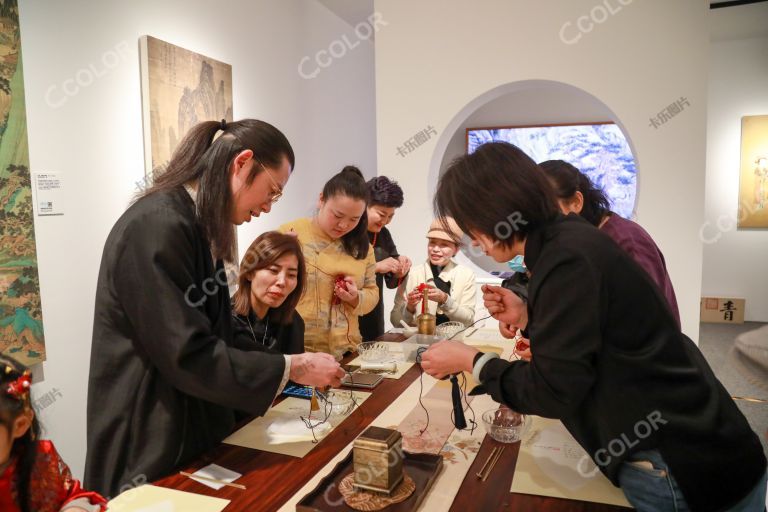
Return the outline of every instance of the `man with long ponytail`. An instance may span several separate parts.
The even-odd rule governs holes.
[[[116,495],[120,488],[142,474],[150,481],[168,474],[220,443],[233,430],[236,410],[262,416],[289,379],[297,383],[318,386],[339,385],[343,373],[335,359],[325,354],[281,354],[276,352],[242,350],[234,340],[229,293],[223,261],[235,261],[234,227],[266,212],[281,195],[296,163],[290,143],[278,129],[262,121],[248,119],[231,123],[203,122],[192,128],[176,150],[165,173],[129,207],[114,226],[105,244],[97,285],[88,399],[86,484],[106,495]]]

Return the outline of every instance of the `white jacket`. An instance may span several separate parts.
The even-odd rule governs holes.
[[[428,302],[428,312],[434,315],[438,313],[446,315],[453,321],[462,322],[467,326],[474,322],[476,298],[475,273],[467,267],[456,264],[452,259],[439,275],[441,279],[451,283],[450,296],[444,304],[440,305],[433,301]],[[394,306],[390,316],[390,320],[394,327],[400,327],[400,319],[411,325],[416,325],[415,315],[410,313],[406,307],[407,303],[406,298],[407,294],[421,284],[433,281],[433,274],[428,261],[410,269],[407,280],[399,286],[396,294]],[[416,315],[420,313],[420,303],[416,308]]]

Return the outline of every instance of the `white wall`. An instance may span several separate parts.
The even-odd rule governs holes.
[[[748,115],[768,115],[768,37],[755,37],[746,39],[717,40],[711,44],[707,136],[706,214],[702,232],[704,243],[702,295],[746,298],[745,320],[768,322],[768,273],[765,268],[768,255],[768,229],[737,229],[736,224],[739,190],[741,117]],[[764,4],[762,21],[768,20],[768,4]]]
[[[495,99],[494,91],[505,84],[530,80],[548,80],[570,84],[598,98],[615,116],[632,142],[638,165],[638,195],[637,218],[664,251],[678,297],[684,332],[697,341],[702,249],[697,233],[703,220],[707,47],[707,5],[699,0],[631,2],[580,0],[566,2],[528,0],[515,2],[488,0],[483,2],[379,0],[374,4],[388,24],[376,36],[377,131],[379,168],[402,183],[408,197],[392,228],[400,253],[421,255],[424,251],[423,235],[431,217],[431,198],[438,170],[451,138],[467,117],[482,105],[473,103],[483,95],[483,102]],[[405,157],[397,156],[396,147],[428,125],[435,126],[438,136]],[[650,118],[683,96],[691,105],[658,129],[650,127]],[[581,24],[590,31],[579,34],[576,20],[589,15],[603,23]],[[566,44],[559,35],[568,21],[564,35],[566,42],[581,37],[573,44]],[[607,13],[606,3],[615,14]]]
[[[272,122],[289,137],[297,156],[297,167],[283,198],[270,214],[239,230],[241,252],[257,234],[295,217],[311,213],[310,202],[326,179],[348,162],[359,164],[368,175],[376,174],[373,45],[367,41],[356,42],[352,28],[318,3],[306,0],[205,2],[201,0],[150,2],[21,0],[20,16],[28,121],[31,171],[61,172],[66,180],[66,215],[35,219],[47,357],[44,367],[45,380],[33,387],[37,397],[56,387],[63,396],[41,413],[47,432],[77,476],[82,476],[85,454],[86,396],[96,280],[104,241],[115,220],[122,214],[144,173],[138,46],[139,37],[145,33],[233,65],[234,118],[253,117]],[[345,34],[353,46],[312,79],[302,79],[297,68],[302,57],[314,55]],[[60,94],[63,82],[93,65],[101,76],[69,98]],[[122,55],[119,64],[106,68],[101,57],[117,49]],[[53,85],[58,95],[45,96]],[[81,83],[87,83],[87,72],[82,72]]]

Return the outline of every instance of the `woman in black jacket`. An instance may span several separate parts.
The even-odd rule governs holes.
[[[271,230],[257,237],[245,253],[241,263],[237,290],[232,299],[233,321],[236,345],[244,350],[272,351],[283,354],[299,354],[304,352],[304,323],[301,317],[295,310],[303,291],[306,278],[306,267],[300,243],[296,237]]]
[[[521,329],[531,340],[532,361],[506,361],[458,342],[444,341],[433,345],[422,356],[423,370],[437,377],[470,370],[481,385],[475,392],[488,392],[497,401],[523,413],[559,419],[602,471],[639,511],[686,510],[685,504],[693,511],[764,510],[766,482],[766,460],[759,440],[721,383],[715,377],[698,348],[679,328],[662,294],[647,273],[611,239],[574,213],[564,217],[557,210],[554,194],[537,165],[517,147],[504,143],[487,143],[472,154],[456,159],[440,180],[434,204],[439,215],[452,216],[476,244],[497,261],[508,261],[521,254],[531,275],[527,305],[509,290],[493,286],[484,287],[484,303],[496,320]],[[488,194],[488,184],[493,184],[495,194]]]
[[[383,289],[384,285],[391,289],[397,288],[408,273],[411,267],[411,260],[407,257],[399,254],[393,239],[389,231],[386,227],[393,219],[396,209],[401,207],[404,201],[402,188],[396,183],[385,176],[378,176],[368,181],[367,185],[370,195],[370,200],[367,207],[368,229],[368,237],[373,248],[376,261],[376,280],[379,291],[379,300],[374,310],[360,318],[360,332],[364,341],[374,340],[384,333],[384,312]]]

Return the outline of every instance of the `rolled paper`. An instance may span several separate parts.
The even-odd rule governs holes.
[[[397,366],[396,362],[380,362],[376,363],[370,362],[361,362],[361,370],[379,370],[395,372],[397,371]]]

